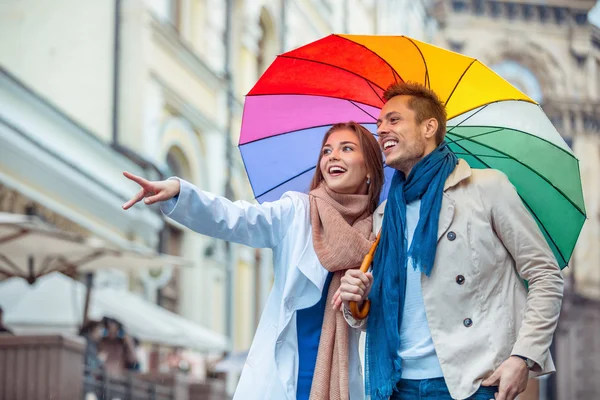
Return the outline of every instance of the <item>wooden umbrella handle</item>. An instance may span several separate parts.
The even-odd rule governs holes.
[[[362,306],[359,307],[358,303],[353,301],[349,302],[350,308],[352,314],[355,319],[363,319],[367,317],[370,309],[370,302],[367,298],[363,302]],[[375,251],[378,245],[380,238],[380,232],[368,253],[365,256],[361,265],[360,270],[365,274],[368,270],[372,263]]]

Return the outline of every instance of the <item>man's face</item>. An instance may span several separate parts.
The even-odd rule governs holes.
[[[107,324],[108,336],[111,338],[117,338],[119,330],[119,328],[118,324],[113,321],[109,321]]]
[[[381,111],[377,124],[378,141],[385,157],[385,161],[388,166],[401,171],[407,175],[412,167],[422,158],[426,155],[427,141],[423,124],[418,124],[416,120],[416,115],[414,110],[410,109],[408,104],[410,96],[395,96],[386,102]]]

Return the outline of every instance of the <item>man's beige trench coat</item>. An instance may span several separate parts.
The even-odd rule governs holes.
[[[504,361],[512,355],[520,355],[535,361],[537,365],[529,376],[535,376],[555,371],[549,349],[559,316],[563,291],[563,278],[554,256],[537,225],[506,176],[497,170],[472,170],[464,160],[460,160],[458,165],[446,181],[439,222],[437,252],[431,276],[422,275],[422,292],[429,326],[437,355],[451,396],[456,399],[466,399],[478,389],[482,380],[490,375]],[[381,226],[385,203],[374,212],[374,232],[378,232]],[[347,321],[357,328],[365,324],[349,318],[346,311]],[[529,292],[525,287],[523,279],[529,282]]]

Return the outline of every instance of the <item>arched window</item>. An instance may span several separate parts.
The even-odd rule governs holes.
[[[276,56],[276,38],[273,20],[267,10],[264,7],[261,11],[259,22],[259,29],[260,31],[258,41],[257,64],[257,77],[259,77],[268,67],[273,61]]]
[[[151,10],[158,19],[171,25],[178,31],[180,27],[180,22],[181,0],[146,0],[147,7]]]
[[[182,150],[177,147],[172,147],[167,154],[166,161],[167,166],[169,170],[169,174],[172,176],[177,176],[184,179],[189,180],[191,177],[191,173],[189,165]]]
[[[511,60],[505,60],[491,67],[494,71],[512,84],[517,88],[537,102],[541,104],[543,97],[541,86],[536,76],[527,68],[518,62]]]
[[[183,256],[183,231],[171,224],[165,224],[161,234],[161,252],[171,255],[178,256]],[[174,312],[178,312],[180,281],[178,270],[173,270],[173,275],[169,282],[158,291],[158,303],[165,308]],[[166,161],[169,175],[178,177],[188,180],[190,179],[190,168],[184,154],[180,148],[176,147],[172,147],[167,154]]]

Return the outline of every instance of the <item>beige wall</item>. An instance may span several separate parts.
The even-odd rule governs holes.
[[[111,139],[113,55],[114,1],[57,0],[49,1],[23,0],[0,0],[0,14],[2,18],[0,25],[0,64],[32,89],[51,101],[73,118],[104,140]]]

